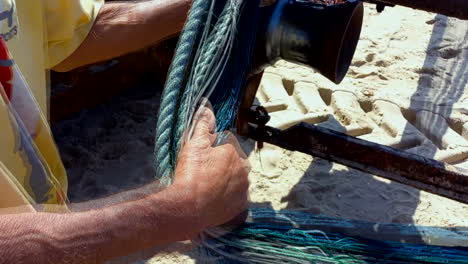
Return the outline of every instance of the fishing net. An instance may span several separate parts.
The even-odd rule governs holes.
[[[468,248],[462,248],[468,245],[468,232],[457,229],[410,227],[399,225],[379,225],[361,222],[354,222],[296,212],[278,212],[267,209],[251,209],[248,220],[235,230],[213,229],[207,231],[201,236],[199,251],[204,257],[204,261],[211,263],[468,263]],[[210,101],[216,116],[218,132],[232,129],[235,120],[246,79],[252,68],[252,60],[261,4],[259,0],[194,0],[187,22],[180,38],[162,97],[157,128],[155,155],[155,166],[159,180],[164,186],[171,184],[180,148],[189,137],[191,124],[198,107]]]
[[[274,211],[270,209],[257,209],[250,209],[248,220],[240,227],[226,234],[226,229],[213,229],[205,232],[200,241],[199,253],[207,263],[366,263],[468,263],[468,252],[464,246],[468,245],[468,230],[410,226],[398,224],[378,224],[359,221],[353,221],[299,212],[287,211]]]
[[[256,19],[259,8],[259,1],[228,0],[230,1],[194,1],[189,17],[176,49],[176,54],[170,70],[161,103],[157,128],[155,157],[155,166],[158,176],[163,184],[169,184],[175,167],[177,155],[184,140],[183,134],[189,127],[196,109],[200,106],[201,98],[209,98],[212,105],[218,121],[217,130],[222,131],[230,128],[235,119],[241,94],[241,88],[245,82],[246,76],[249,70],[256,30]]]

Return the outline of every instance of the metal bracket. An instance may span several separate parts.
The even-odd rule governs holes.
[[[286,130],[282,130],[262,125],[267,120],[265,116],[259,117],[261,111],[252,110],[249,126],[247,136],[259,142],[266,142],[288,150],[297,151],[345,165],[355,169],[399,182],[413,187],[468,204],[468,171],[428,158],[353,137],[328,129],[305,123],[301,123]]]

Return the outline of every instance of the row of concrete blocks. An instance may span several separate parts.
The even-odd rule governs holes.
[[[257,95],[258,103],[264,106],[269,112],[272,118],[268,125],[279,128],[285,129],[301,122],[305,122],[328,128],[380,144],[393,147],[452,164],[457,164],[463,167],[468,167],[468,122],[464,124],[461,131],[457,132],[450,125],[445,116],[427,109],[403,109],[395,102],[383,99],[377,99],[371,102],[363,102],[352,92],[344,89],[336,90],[318,87],[315,83],[289,81],[280,76],[273,73],[265,73]]]

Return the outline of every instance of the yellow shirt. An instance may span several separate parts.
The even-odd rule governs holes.
[[[9,55],[5,56],[0,52],[0,188],[0,209],[31,204],[64,204],[67,190],[66,173],[53,140],[47,120],[48,108],[48,90],[46,70],[56,65],[73,53],[85,38],[89,32],[104,0],[0,0],[0,35],[4,41],[0,45],[0,51],[5,44]]]

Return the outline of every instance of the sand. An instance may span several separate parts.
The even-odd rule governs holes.
[[[388,8],[379,15],[373,5],[366,5],[365,24],[357,51],[349,72],[342,84],[336,86],[310,69],[282,61],[267,70],[256,100],[267,108],[272,117],[269,125],[286,128],[302,121],[338,130],[364,139],[409,151],[468,169],[468,22],[400,7]],[[432,226],[468,226],[468,205],[463,204],[317,158],[267,145],[260,151],[252,140],[239,138],[253,166],[250,192],[251,206],[298,210],[318,214],[383,223],[391,222]],[[85,110],[78,116],[55,125],[53,130],[70,178],[70,199],[75,202],[116,192],[122,189],[150,182],[153,174],[151,164],[157,108],[161,90],[155,88],[150,79],[127,93],[96,109]],[[196,261],[186,253],[190,245],[178,244],[151,259],[148,263],[188,263]]]

